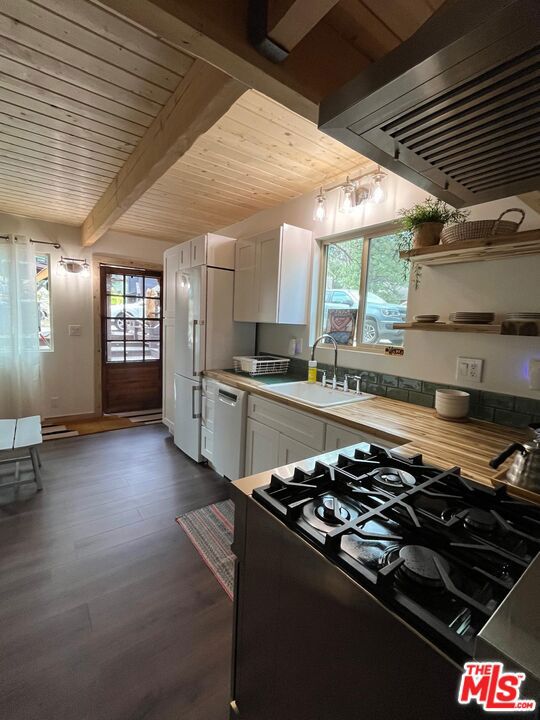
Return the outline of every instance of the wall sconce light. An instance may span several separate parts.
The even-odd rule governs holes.
[[[356,188],[353,182],[352,183],[347,176],[345,184],[340,187],[339,211],[346,214],[350,214],[356,205]]]
[[[377,172],[372,175],[369,193],[369,200],[376,204],[382,203],[386,198],[386,194],[383,183],[388,173],[383,172],[379,166]]]
[[[81,259],[64,257],[62,256],[58,263],[58,272],[60,275],[77,274],[83,277],[89,277],[90,273],[90,265],[86,259]]]
[[[380,204],[385,201],[386,197],[384,182],[387,174],[379,165],[377,171],[356,177],[351,179],[347,176],[345,184],[337,185],[325,189],[321,187],[319,193],[316,197],[313,218],[316,221],[321,222],[327,217],[326,193],[339,188],[339,195],[338,208],[340,212],[347,214],[353,213],[354,208],[366,203],[371,202],[375,204]],[[363,177],[368,179],[368,185],[360,185],[359,182]]]
[[[315,206],[313,218],[316,221],[321,222],[325,219],[327,214],[326,199],[324,191],[322,187],[321,187],[320,191],[315,200]]]

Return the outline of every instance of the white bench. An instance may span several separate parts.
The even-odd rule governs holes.
[[[9,463],[15,463],[14,480],[6,483],[0,483],[0,489],[12,487],[31,482],[35,482],[39,491],[43,489],[40,470],[41,462],[37,448],[43,441],[41,431],[41,419],[39,415],[16,419],[0,419],[0,464]],[[22,479],[20,473],[20,461],[31,460],[34,477],[30,479]],[[9,457],[2,458],[2,454]]]

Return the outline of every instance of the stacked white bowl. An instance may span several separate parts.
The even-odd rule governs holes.
[[[470,394],[464,391],[452,389],[438,389],[435,395],[435,408],[438,415],[443,418],[456,419],[466,418],[468,416],[470,401]]]

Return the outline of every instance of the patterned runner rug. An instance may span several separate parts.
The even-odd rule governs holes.
[[[230,499],[198,509],[176,518],[176,522],[183,528],[203,560],[214,575],[231,600],[233,599],[234,574],[234,557],[231,551],[231,544],[233,539],[234,521],[234,504]]]

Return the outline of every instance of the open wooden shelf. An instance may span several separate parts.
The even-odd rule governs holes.
[[[532,254],[540,254],[540,229],[520,232],[509,235],[492,236],[480,239],[437,245],[424,248],[419,248],[404,252],[400,252],[400,259],[408,259],[415,263],[426,265],[438,265],[515,257]]]
[[[394,323],[393,329],[430,331],[433,332],[456,332],[460,333],[464,332],[501,334],[501,325],[493,323],[491,324],[471,324],[438,322],[434,323],[422,323],[413,322],[409,323]]]
[[[494,323],[486,324],[450,323],[443,322],[427,323],[410,322],[406,323],[393,323],[393,329],[400,330],[412,330],[436,332],[465,333],[474,333],[495,334],[509,336],[526,336],[531,337],[540,336],[540,322],[513,322],[507,321],[500,324]]]

